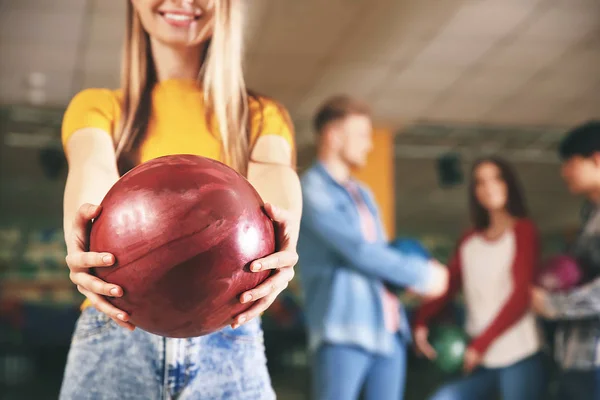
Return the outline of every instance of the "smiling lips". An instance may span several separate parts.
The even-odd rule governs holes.
[[[201,16],[201,12],[177,11],[159,11],[159,14],[164,18],[166,22],[173,26],[178,27],[189,27],[193,22],[198,20]]]

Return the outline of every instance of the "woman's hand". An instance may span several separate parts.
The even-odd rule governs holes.
[[[531,287],[531,305],[534,312],[542,317],[547,319],[551,319],[555,317],[553,310],[548,306],[548,292],[540,287]]]
[[[75,216],[72,229],[66,242],[67,252],[66,262],[70,270],[70,279],[97,310],[106,314],[110,317],[119,325],[130,330],[135,329],[134,325],[128,322],[129,316],[123,311],[110,304],[103,296],[121,297],[124,291],[118,286],[107,283],[89,273],[91,268],[106,267],[113,265],[115,261],[114,255],[107,253],[96,253],[87,251],[89,244],[89,228],[91,221],[99,215],[102,207],[90,204],[85,204],[80,207]]]
[[[265,203],[265,210],[275,223],[277,238],[279,245],[278,251],[264,258],[254,261],[249,268],[254,272],[274,269],[276,271],[267,279],[257,287],[240,295],[241,303],[255,302],[249,309],[235,318],[232,327],[236,328],[258,316],[268,308],[294,277],[294,267],[298,261],[298,255],[296,251],[297,236],[299,221],[288,211],[277,207],[269,203]]]
[[[414,337],[416,349],[418,354],[423,355],[430,360],[436,359],[437,355],[435,349],[431,345],[428,340],[429,330],[426,326],[418,326],[414,331],[413,335]]]
[[[468,348],[465,353],[464,358],[463,368],[465,373],[469,374],[480,365],[482,357],[481,354],[472,348]]]

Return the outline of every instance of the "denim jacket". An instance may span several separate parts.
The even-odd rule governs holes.
[[[388,354],[392,352],[394,335],[385,328],[382,293],[385,282],[395,286],[408,286],[417,291],[422,291],[429,281],[430,265],[420,257],[402,254],[389,247],[374,198],[363,185],[358,184],[365,202],[377,221],[378,239],[374,242],[365,241],[362,233],[358,211],[348,191],[331,177],[323,165],[318,162],[301,177],[303,197],[303,210],[298,247],[300,259],[298,269],[305,305],[306,320],[309,339],[309,348],[314,351],[323,342],[356,346],[373,353]],[[406,340],[410,340],[410,327],[402,306],[398,311],[401,315],[401,333]]]

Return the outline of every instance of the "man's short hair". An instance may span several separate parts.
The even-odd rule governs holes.
[[[361,115],[370,116],[370,108],[364,103],[347,95],[337,95],[327,99],[326,101],[321,104],[313,120],[313,126],[317,135],[321,135],[326,125],[332,122],[343,119],[351,115]]]
[[[596,120],[591,120],[570,130],[562,140],[559,147],[559,157],[564,161],[576,156],[589,157],[595,153],[600,153],[600,121]]]

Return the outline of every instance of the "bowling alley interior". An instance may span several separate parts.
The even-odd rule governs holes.
[[[261,400],[600,399],[600,219],[595,218],[600,193],[600,3],[595,0],[332,0],[328,1],[248,0],[0,0],[0,400],[99,399]],[[156,98],[164,69],[181,67],[171,61],[178,49],[160,35],[206,50],[192,94],[176,92]],[[215,121],[200,139],[191,122],[204,111],[172,111],[196,95],[214,103]],[[143,368],[137,352],[109,353],[142,345],[163,342],[147,378],[133,379]],[[121,173],[121,140],[129,129],[140,136],[128,143],[131,154],[139,146],[145,158]],[[245,121],[254,121],[257,112],[246,90],[265,98],[258,140],[244,137]],[[180,351],[199,369],[172,379],[168,358]],[[100,279],[124,288],[120,299],[85,288]],[[248,265],[268,255],[284,265],[256,275]],[[226,162],[232,143],[245,143],[242,170]],[[92,251],[109,253],[116,250],[116,265],[93,268]],[[264,298],[241,304],[242,293],[274,279],[264,286]],[[115,307],[128,311],[134,331],[110,314]],[[212,145],[226,156],[218,167],[205,160]],[[140,387],[115,394],[120,374]],[[81,204],[102,202],[102,211],[82,217]],[[258,314],[233,329],[234,318],[250,309]],[[93,174],[106,165],[115,170],[112,182]],[[191,38],[199,25],[214,26],[203,40]],[[203,348],[191,344],[219,346],[208,366]],[[242,41],[237,77],[235,37],[239,28]],[[127,56],[143,64],[131,64],[124,75],[120,67]],[[231,120],[227,144],[219,125]],[[135,45],[143,46],[147,58],[135,58]],[[302,203],[301,210],[291,211],[284,205]],[[95,194],[88,201],[78,187]],[[163,164],[153,158],[174,157]],[[81,106],[85,90],[89,107]],[[251,371],[252,379],[236,380]],[[93,164],[103,156],[109,164]],[[390,329],[388,315],[397,323]]]

